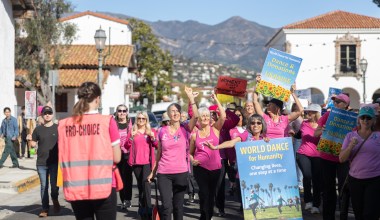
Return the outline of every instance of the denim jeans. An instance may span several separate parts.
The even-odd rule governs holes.
[[[45,210],[49,210],[49,197],[48,193],[49,185],[49,176],[50,174],[51,195],[52,200],[57,200],[58,198],[59,191],[59,187],[57,187],[57,178],[58,164],[54,164],[50,165],[44,166],[37,165],[37,171],[40,179],[41,187],[41,193],[42,209]]]

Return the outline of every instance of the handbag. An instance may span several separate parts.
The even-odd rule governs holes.
[[[341,200],[342,196],[343,198],[345,194],[349,193],[348,185],[349,179],[349,174],[347,174],[347,175],[340,191],[339,196]],[[366,137],[366,139],[362,142],[358,148],[358,149],[354,154],[351,159],[350,162],[351,163],[357,154],[360,150],[361,148],[367,140],[372,134],[372,132],[370,135]]]
[[[118,191],[122,190],[124,186],[123,183],[119,170],[116,165],[113,165],[113,169],[112,169],[115,175],[116,185],[116,191]]]

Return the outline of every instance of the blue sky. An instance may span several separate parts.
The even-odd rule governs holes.
[[[320,0],[316,1],[308,0],[288,0],[284,1],[280,0],[265,1],[259,0],[189,0],[185,1],[177,0],[84,0],[71,0],[74,6],[76,11],[104,11],[124,14],[149,21],[159,21],[178,20],[180,21],[193,20],[212,25],[222,22],[233,16],[239,16],[245,19],[256,22],[263,25],[275,28],[335,10],[341,10],[380,18],[380,8],[375,5],[371,0]]]

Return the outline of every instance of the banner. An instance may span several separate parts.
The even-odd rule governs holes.
[[[238,78],[234,78],[226,76],[220,76],[219,75],[215,93],[218,94],[223,94],[240,97],[245,97],[246,94],[247,80],[240,79]]]
[[[236,151],[240,184],[244,214],[244,219],[250,220],[255,219],[259,220],[264,219],[302,219],[302,214],[300,197],[297,178],[294,154],[292,143],[292,139],[290,138],[283,138],[273,139],[268,142],[262,141],[241,142],[236,145]]]
[[[271,48],[270,48],[267,55],[262,71],[261,76],[261,80],[257,86],[256,91],[264,95],[264,96],[268,96],[287,102],[291,93],[290,90],[291,87],[294,83],[298,73],[302,60],[301,58],[297,57],[281,51]]]
[[[310,103],[312,103],[311,90],[312,89],[300,89],[302,90],[298,90],[294,91],[298,98],[301,99],[305,99]]]
[[[323,132],[317,147],[319,151],[337,156],[339,155],[344,139],[347,133],[352,131],[355,126],[356,127],[358,114],[354,112],[351,112],[333,107],[330,112],[329,116],[326,123],[324,132]]]
[[[25,119],[36,119],[37,117],[37,108],[36,101],[37,103],[36,95],[36,91],[25,91]]]
[[[329,88],[328,99],[326,108],[330,108],[334,107],[333,100],[331,100],[331,97],[334,96],[338,95],[342,93],[342,90],[337,88],[333,88],[331,87]]]

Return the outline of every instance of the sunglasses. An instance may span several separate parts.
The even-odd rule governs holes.
[[[343,102],[343,101],[335,99],[334,102],[334,103],[339,104]]]
[[[367,115],[364,115],[360,117],[359,116],[360,120],[361,120],[365,121],[364,120],[370,121],[368,120],[372,120],[372,117],[371,117]]]
[[[127,113],[127,110],[118,110],[118,113]]]
[[[46,112],[42,115],[52,115],[54,113],[50,112]]]
[[[211,116],[217,116],[217,112],[211,112],[211,114],[210,112]]]
[[[145,118],[137,118],[137,120],[141,120],[145,121],[147,119]]]
[[[262,122],[251,122],[251,125],[262,125]]]

